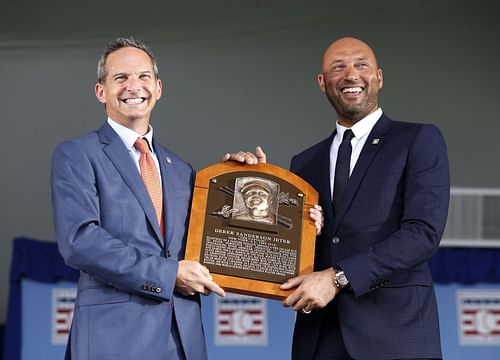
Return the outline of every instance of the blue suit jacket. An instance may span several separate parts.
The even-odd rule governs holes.
[[[317,239],[315,263],[316,271],[337,265],[345,272],[353,288],[343,291],[329,304],[329,308],[306,315],[298,314],[294,335],[293,354],[294,359],[311,359],[325,312],[336,310],[346,348],[352,357],[362,359],[441,358],[438,318],[433,284],[427,262],[437,250],[447,217],[450,186],[446,145],[440,132],[435,126],[393,121],[383,115],[376,124],[369,136],[352,173],[336,218],[333,217],[330,193],[330,146],[335,134],[292,158],[291,170],[309,182],[318,190],[325,217],[325,225],[321,236]]]
[[[163,185],[166,238],[163,240],[152,203],[138,171],[122,141],[107,123],[98,130],[59,145],[53,154],[52,173],[52,192],[55,227],[59,249],[67,264],[81,271],[69,347],[73,359],[105,360],[118,359],[167,359],[168,342],[174,310],[184,351],[188,359],[207,359],[198,296],[184,297],[174,292],[178,262],[183,256],[194,174],[191,166],[153,140],[154,149],[159,161]]]

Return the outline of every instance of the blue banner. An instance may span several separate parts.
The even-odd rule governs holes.
[[[58,253],[56,244],[26,239],[16,239],[14,246],[13,263],[11,267],[9,305],[5,331],[4,358],[10,360],[63,359],[76,295],[76,281],[78,273],[64,265]],[[500,360],[500,260],[500,251],[495,249],[441,249],[430,265],[436,282],[435,286],[439,310],[443,355],[445,359],[462,360],[476,359],[487,360]],[[290,358],[291,342],[295,315],[293,311],[282,306],[282,302],[232,294],[223,298],[214,295],[202,297],[202,309],[209,359],[225,360],[284,359]]]

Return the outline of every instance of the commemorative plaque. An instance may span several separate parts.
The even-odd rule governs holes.
[[[276,299],[284,299],[290,292],[279,289],[279,285],[294,276],[313,271],[314,253],[316,233],[314,223],[309,216],[309,208],[318,202],[318,195],[315,189],[301,178],[285,169],[269,164],[246,165],[235,162],[225,162],[210,166],[198,172],[196,178],[191,211],[185,259],[198,261],[209,269],[215,281],[227,291]]]

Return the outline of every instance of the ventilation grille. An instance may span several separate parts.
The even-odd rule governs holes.
[[[452,188],[448,218],[441,244],[442,247],[454,247],[458,246],[469,247],[500,247],[500,189],[462,188]]]

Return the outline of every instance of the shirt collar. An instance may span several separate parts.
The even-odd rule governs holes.
[[[152,126],[148,125],[149,128],[147,133],[144,135],[138,133],[120,124],[108,117],[107,122],[119,136],[129,150],[133,149],[134,144],[139,137],[145,138],[147,141],[151,152],[153,152],[152,146],[153,130]]]
[[[352,130],[356,139],[359,139],[368,134],[382,115],[382,110],[379,106],[379,108],[362,119],[354,124],[350,129]],[[342,139],[344,131],[349,129],[341,125],[340,125],[337,120],[336,127],[337,133],[340,137]]]

